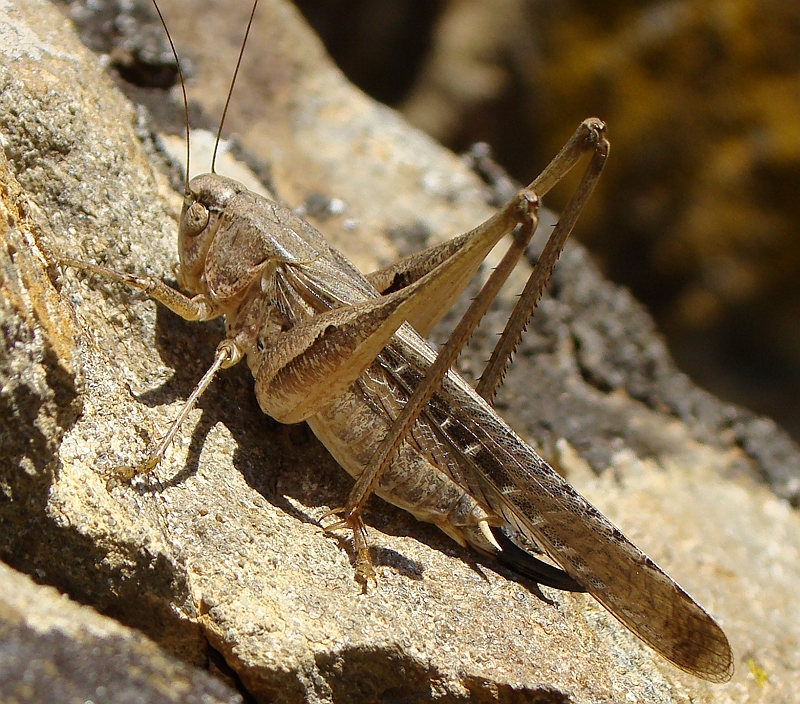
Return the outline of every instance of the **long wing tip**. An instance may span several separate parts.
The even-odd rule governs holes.
[[[725,634],[716,622],[709,616],[705,614],[707,620],[702,629],[698,629],[693,639],[674,644],[666,648],[655,648],[675,665],[687,672],[710,682],[721,684],[730,681],[734,672],[734,659],[732,650]]]
[[[731,680],[735,669],[732,654],[729,654],[729,657],[716,660],[712,662],[684,664],[679,662],[673,661],[675,665],[691,674],[708,681],[717,684],[721,684],[726,683]]]

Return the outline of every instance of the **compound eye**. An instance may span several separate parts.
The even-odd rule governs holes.
[[[200,234],[206,227],[209,221],[209,210],[201,203],[195,200],[187,209],[183,215],[181,231],[187,236],[194,237]]]

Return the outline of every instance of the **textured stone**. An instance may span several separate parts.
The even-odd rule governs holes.
[[[52,588],[39,586],[29,578],[0,563],[0,693],[4,702],[24,703],[92,701],[98,704],[138,701],[157,703],[182,702],[188,704],[235,704],[243,701],[240,695],[205,672],[188,666],[163,652],[157,645],[137,632],[98,614],[91,607],[77,605]]]

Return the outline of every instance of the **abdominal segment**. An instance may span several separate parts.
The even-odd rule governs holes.
[[[482,542],[478,524],[482,520],[494,525],[499,522],[447,473],[450,449],[443,444],[425,420],[421,418],[401,443],[391,464],[379,477],[374,492],[383,499],[409,512],[419,520],[435,524],[460,544]],[[360,476],[388,432],[395,417],[399,414],[405,399],[383,367],[376,361],[344,394],[318,414],[308,420],[310,428],[345,470],[354,477]]]

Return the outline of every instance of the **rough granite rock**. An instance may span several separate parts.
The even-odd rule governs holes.
[[[189,704],[240,704],[243,700],[238,693],[204,671],[189,666],[163,652],[156,644],[139,633],[97,613],[89,607],[82,607],[65,598],[56,589],[35,584],[28,576],[20,574],[0,563],[0,686],[3,702],[39,704],[43,702],[93,702],[97,704],[146,701],[152,704],[184,703]]]
[[[637,641],[590,597],[546,591],[553,604],[537,598],[532,585],[493,571],[431,527],[373,499],[367,517],[380,586],[364,595],[354,581],[349,537],[326,534],[317,521],[346,494],[350,481],[303,425],[282,427],[259,412],[245,366],[226,371],[203,397],[157,472],[130,485],[107,489],[107,471],[143,460],[211,361],[221,327],[185,322],[123,287],[54,266],[57,253],[171,280],[179,199],[158,167],[142,113],[126,101],[58,12],[40,0],[0,3],[0,118],[2,190],[0,312],[4,334],[0,357],[0,554],[7,563],[144,633],[189,664],[204,665],[217,650],[256,701],[368,702],[373,701],[704,702],[793,701],[797,692],[800,630],[794,607],[799,580],[800,520],[786,499],[798,497],[800,456],[777,428],[701,393],[673,368],[649,320],[627,294],[601,281],[580,248],[569,247],[498,405],[521,432],[539,443],[569,479],[721,621],[735,650],[738,671],[728,685],[710,685],[674,668]],[[261,142],[260,162],[279,198],[317,214],[322,232],[366,269],[391,260],[402,247],[390,235],[413,234],[419,245],[469,229],[491,213],[483,185],[464,163],[347,85],[290,5],[274,0],[262,4],[240,90],[258,85],[272,100],[246,123],[230,123],[248,147],[250,139]],[[215,48],[195,55],[197,89],[221,105],[221,81],[207,80],[201,57],[225,64],[227,47],[212,9],[195,5],[192,22],[218,34],[193,46]],[[189,33],[179,16],[170,22],[176,39]],[[467,370],[480,368],[471,354],[463,364]],[[760,479],[769,476],[780,499]]]

